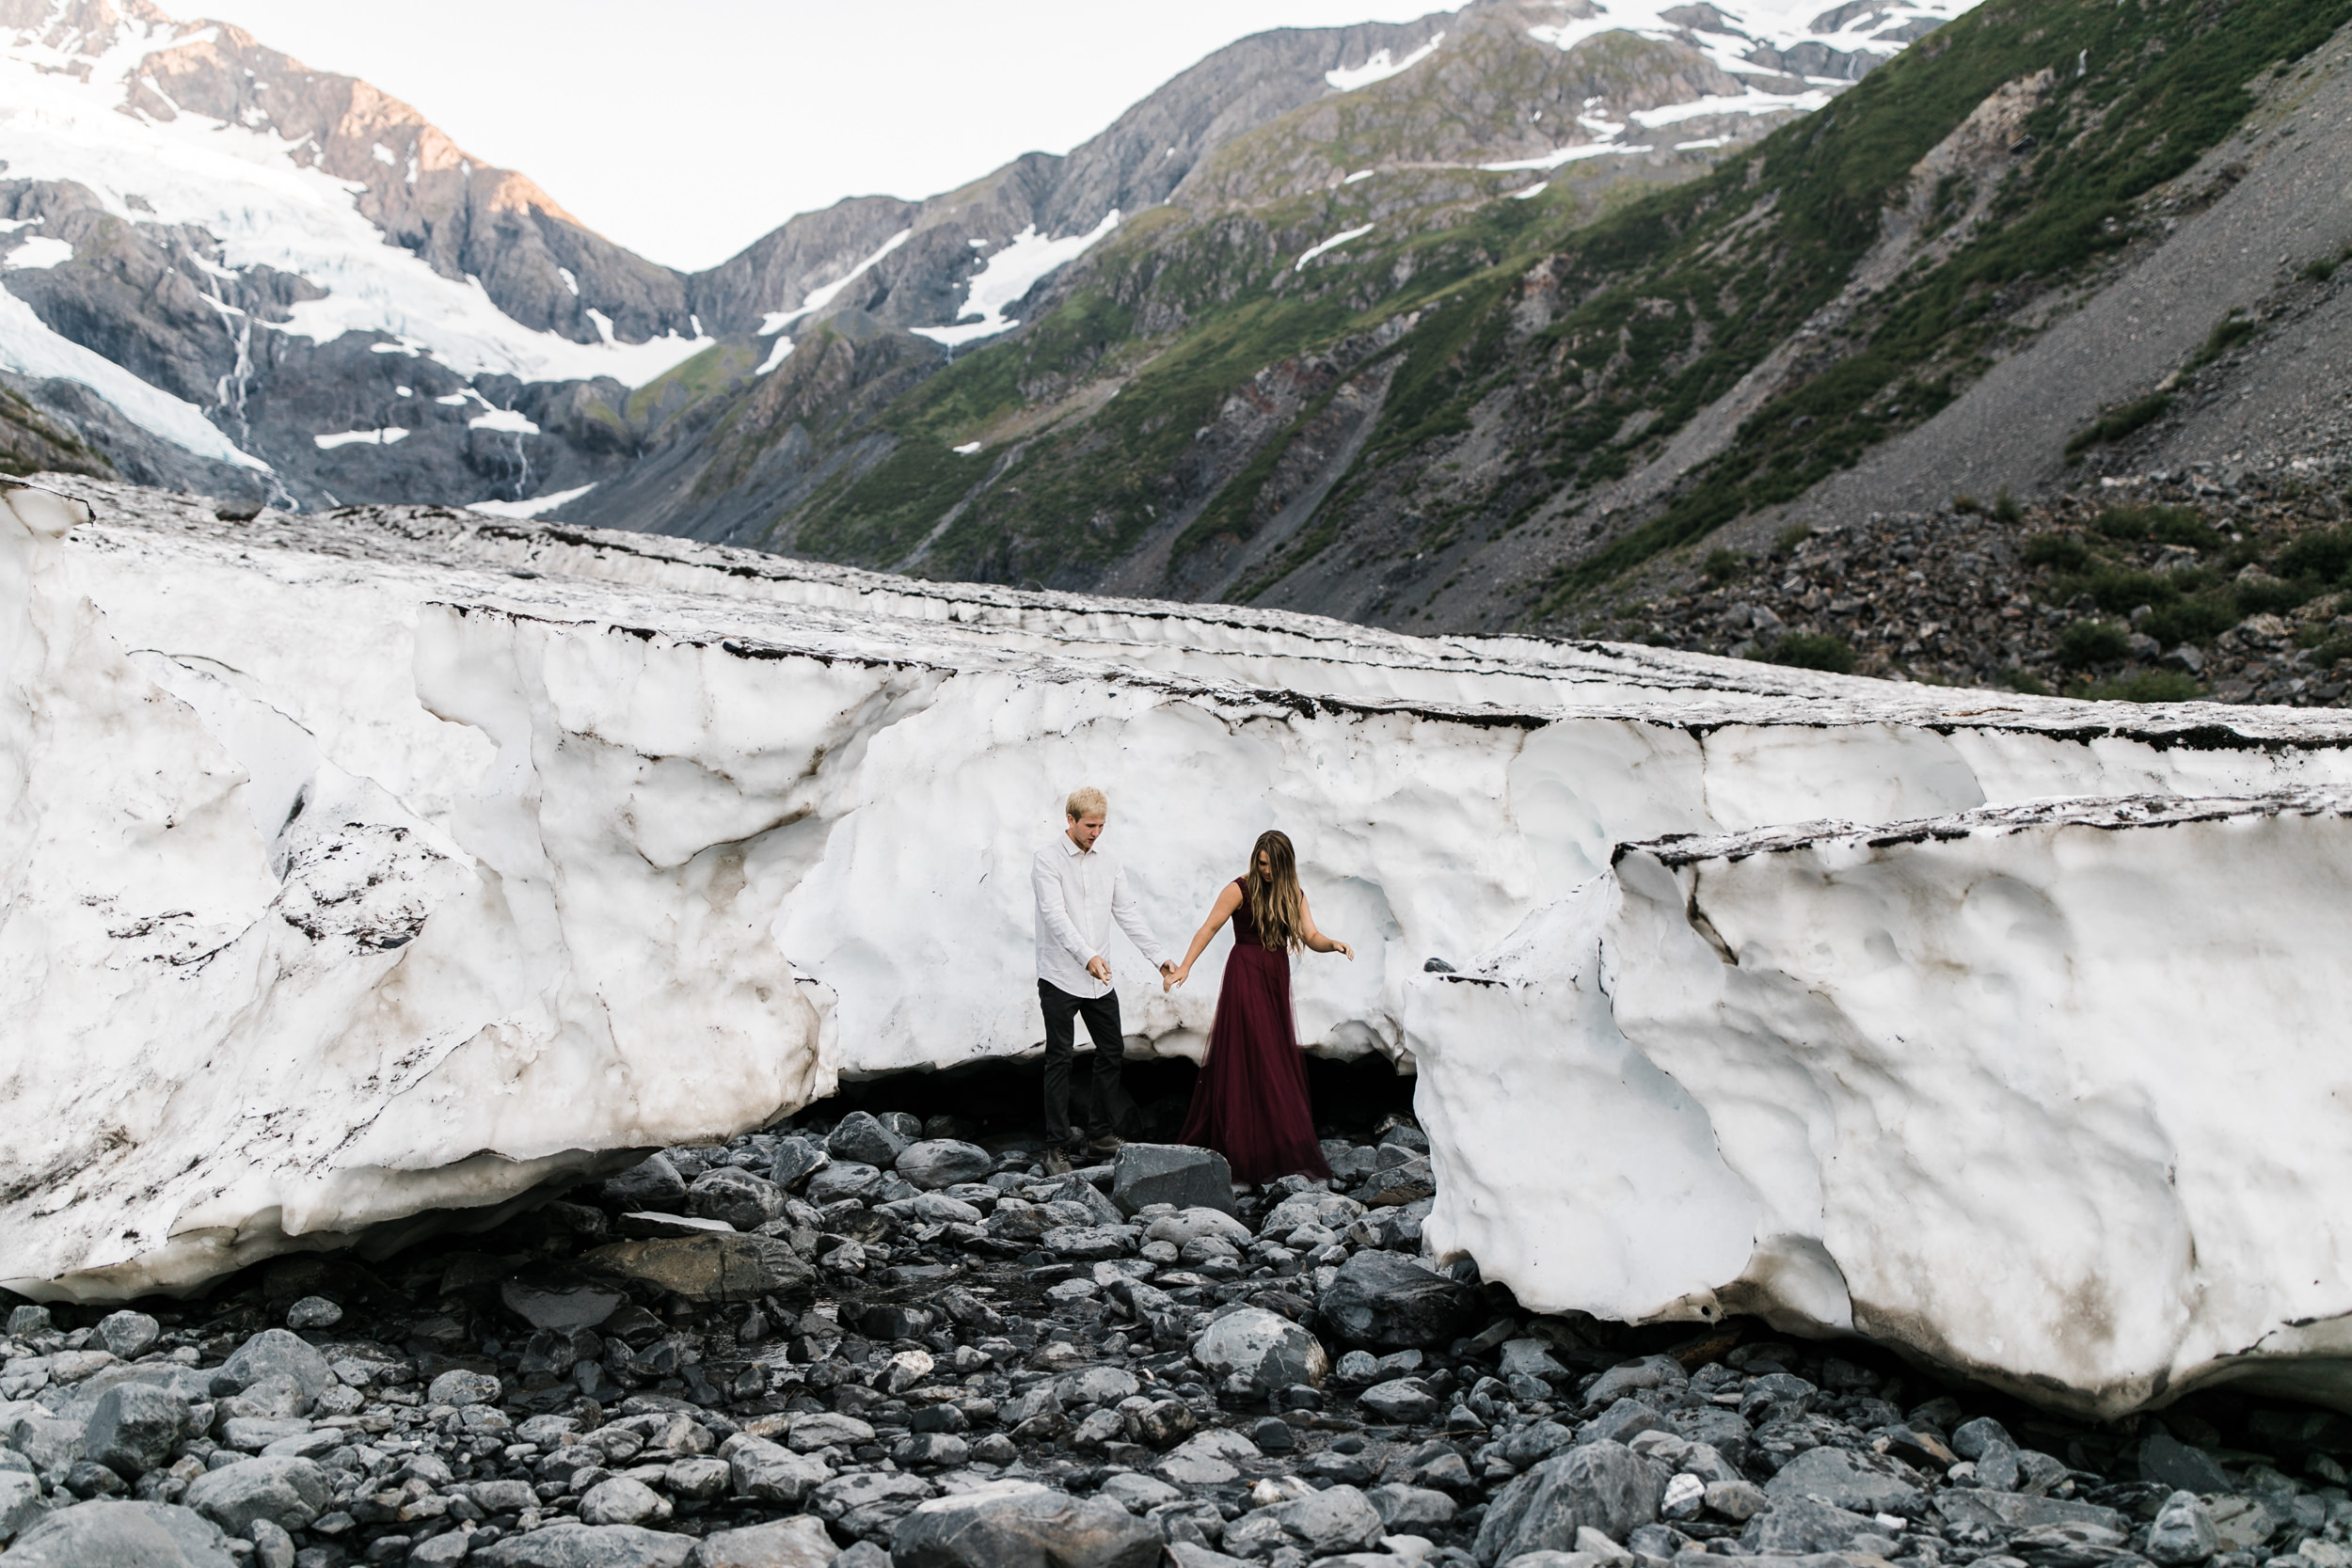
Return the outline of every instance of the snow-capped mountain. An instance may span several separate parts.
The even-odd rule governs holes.
[[[1818,15],[1782,0],[1662,7],[1642,0],[1487,0],[1410,24],[1272,32],[1240,41],[1184,71],[1067,157],[1031,155],[928,201],[864,198],[792,219],[717,269],[687,276],[644,261],[587,230],[526,177],[473,159],[414,109],[354,78],[312,71],[226,24],[175,21],[143,0],[0,0],[0,375],[22,401],[0,408],[0,461],[113,467],[132,477],[311,505],[428,499],[752,538],[832,470],[804,457],[809,374],[862,388],[868,411],[1034,315],[1022,303],[1148,208],[1214,214],[1393,172],[1377,222],[1427,225],[1468,203],[1528,195],[1567,165],[1678,165],[1675,177],[1829,96],[1972,0],[1848,4]],[[826,349],[777,377],[822,327]],[[1533,82],[1527,92],[1486,91],[1498,73]]]

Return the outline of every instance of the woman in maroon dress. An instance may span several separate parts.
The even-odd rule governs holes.
[[[1291,841],[1280,832],[1267,832],[1253,846],[1251,874],[1222,888],[1182,962],[1163,986],[1181,985],[1216,931],[1230,918],[1235,927],[1209,1044],[1180,1141],[1216,1149],[1227,1157],[1236,1180],[1262,1184],[1292,1172],[1327,1179],[1331,1175],[1313,1128],[1308,1085],[1295,1037],[1289,955],[1299,948],[1354,956],[1348,944],[1324,936],[1315,926],[1299,883]]]

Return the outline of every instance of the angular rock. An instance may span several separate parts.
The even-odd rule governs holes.
[[[232,1534],[242,1533],[254,1519],[267,1519],[289,1530],[304,1528],[333,1506],[334,1487],[327,1474],[316,1462],[299,1458],[256,1458],[212,1470],[190,1482],[183,1500],[190,1507]]]
[[[481,1568],[683,1568],[696,1544],[691,1536],[628,1526],[596,1527],[563,1521],[528,1533],[513,1534],[470,1554],[465,1560]]]
[[[1200,1432],[1160,1457],[1152,1468],[1167,1480],[1181,1486],[1218,1485],[1238,1479],[1237,1464],[1263,1458],[1261,1450],[1248,1438],[1225,1429],[1209,1429]]]
[[[2051,1525],[2083,1523],[2115,1530],[2128,1530],[2128,1521],[2115,1510],[2073,1500],[1966,1490],[1941,1491],[1934,1498],[1935,1511],[1949,1524],[1960,1527],[1980,1527],[2007,1533]]]
[[[2168,1433],[2156,1431],[2142,1442],[2136,1459],[2140,1479],[2194,1494],[2221,1494],[2232,1490],[2232,1483],[2218,1463],[2203,1450],[2182,1443]]]
[[[1232,1213],[1232,1168],[1222,1154],[1188,1145],[1123,1144],[1113,1163],[1110,1199],[1122,1214],[1131,1215],[1155,1203],[1171,1203],[1181,1210],[1201,1208]]]
[[[870,1114],[859,1110],[842,1118],[826,1140],[826,1150],[836,1162],[852,1162],[886,1170],[894,1166],[897,1159],[914,1140],[894,1132]]]
[[[2001,1423],[1990,1417],[1980,1417],[1964,1422],[1952,1432],[1949,1447],[1964,1460],[1973,1461],[1980,1459],[1990,1446],[1996,1444],[2012,1448],[2019,1447]]]
[[[723,1166],[700,1176],[690,1185],[686,1212],[693,1217],[722,1220],[740,1231],[752,1231],[783,1214],[788,1196],[780,1185],[737,1166]]]
[[[768,1178],[778,1186],[791,1189],[829,1163],[831,1157],[817,1144],[808,1139],[795,1136],[780,1138],[776,1144]]]
[[[1550,1354],[1550,1346],[1544,1340],[1534,1338],[1516,1338],[1504,1342],[1500,1348],[1500,1375],[1506,1380],[1515,1376],[1530,1376],[1548,1382],[1556,1382],[1568,1377],[1568,1370]]]
[[[1638,1528],[1655,1522],[1667,1476],[1665,1465],[1639,1457],[1622,1444],[1603,1440],[1586,1444],[1545,1461],[1511,1481],[1490,1505],[1477,1534],[1474,1550],[1482,1564],[1504,1561],[1527,1552],[1574,1549],[1579,1529],[1590,1528],[1621,1542]]]
[[[130,1310],[119,1310],[104,1316],[95,1326],[96,1336],[104,1348],[123,1361],[134,1361],[152,1347],[160,1337],[160,1324],[156,1319],[147,1314]]]
[[[842,1554],[821,1521],[804,1514],[744,1528],[715,1532],[703,1538],[687,1560],[687,1568],[829,1568]]]
[[[626,1294],[604,1281],[592,1280],[566,1268],[535,1265],[501,1283],[500,1292],[502,1305],[537,1329],[564,1334],[598,1325],[628,1302]]]
[[[1434,1418],[1444,1404],[1419,1378],[1399,1378],[1375,1385],[1360,1395],[1359,1402],[1363,1409],[1380,1420],[1401,1425],[1418,1425]]]
[[[1756,1555],[1780,1556],[1845,1551],[1856,1536],[1879,1530],[1872,1519],[1805,1497],[1785,1496],[1772,1497],[1766,1511],[1749,1521],[1740,1537],[1741,1544]]]
[[[1261,1308],[1249,1307],[1217,1318],[1195,1339],[1191,1352],[1194,1360],[1217,1382],[1237,1378],[1248,1389],[1263,1393],[1299,1384],[1321,1386],[1329,1370],[1327,1355],[1320,1342],[1303,1327],[1289,1319]]]
[[[1459,1508],[1453,1497],[1435,1489],[1393,1482],[1372,1487],[1365,1494],[1388,1529],[1450,1523]]]
[[[1602,1372],[1581,1395],[1587,1405],[1606,1406],[1620,1399],[1645,1390],[1683,1387],[1688,1382],[1688,1373],[1672,1356],[1658,1354],[1617,1365]]]
[[[933,1496],[938,1488],[917,1477],[882,1472],[855,1472],[827,1481],[811,1494],[806,1510],[838,1526],[842,1531],[867,1540],[886,1540],[893,1527],[922,1501]]]
[[[102,1392],[85,1429],[84,1452],[129,1481],[169,1463],[176,1448],[199,1433],[196,1418],[188,1402],[161,1386],[123,1383]]]
[[[1466,1285],[1436,1274],[1399,1254],[1382,1251],[1361,1251],[1341,1265],[1331,1285],[1321,1291],[1318,1304],[1324,1319],[1341,1338],[1354,1344],[1392,1349],[1445,1346],[1466,1332],[1477,1308],[1477,1294]]]
[[[101,1499],[78,1503],[50,1514],[23,1532],[5,1554],[8,1568],[238,1568],[219,1527],[186,1508],[156,1502]]]
[[[800,1504],[817,1488],[833,1479],[833,1472],[820,1461],[767,1440],[737,1435],[722,1446],[722,1456],[729,1463],[733,1488],[737,1495],[764,1502]]]
[[[734,1234],[620,1243],[593,1250],[580,1259],[584,1266],[648,1282],[697,1302],[751,1300],[766,1294],[790,1294],[804,1291],[815,1279],[815,1269],[782,1241],[765,1236]]]
[[[598,1194],[609,1206],[624,1211],[675,1212],[683,1209],[688,1196],[688,1184],[666,1155],[658,1153],[603,1181]]]
[[[878,1190],[883,1180],[882,1168],[863,1162],[836,1161],[817,1172],[808,1179],[804,1193],[808,1201],[820,1207],[848,1198],[868,1198]]]
[[[890,1538],[893,1568],[1157,1568],[1163,1553],[1158,1532],[1112,1498],[1079,1499],[1037,1484],[1015,1480],[922,1502],[898,1522]]]
[[[1763,1488],[1745,1479],[1719,1479],[1707,1482],[1703,1495],[1705,1511],[1737,1523],[1743,1523],[1764,1513],[1770,1505],[1770,1500]]]
[[[2151,1526],[2143,1553],[2161,1568],[2190,1568],[2214,1557],[2220,1548],[2220,1536],[2211,1514],[2195,1492],[2178,1489],[2164,1501]]]
[[[220,1373],[246,1389],[270,1378],[286,1378],[300,1393],[299,1408],[292,1413],[306,1414],[313,1401],[338,1382],[325,1355],[301,1337],[284,1328],[272,1328],[255,1336],[239,1347],[221,1367]]]
[[[1587,1426],[1582,1434],[1587,1439],[1597,1439],[1629,1443],[1638,1434],[1647,1432],[1670,1433],[1672,1428],[1666,1418],[1651,1404],[1630,1397],[1619,1399]]]
[[[1248,1227],[1232,1214],[1215,1208],[1197,1206],[1152,1220],[1143,1232],[1147,1240],[1168,1242],[1180,1247],[1198,1240],[1214,1237],[1244,1248],[1253,1241],[1255,1235]]]
[[[469,1406],[496,1403],[502,1391],[500,1380],[492,1375],[462,1369],[457,1369],[438,1374],[428,1386],[427,1397],[429,1403],[462,1408]]]
[[[672,1505],[642,1481],[628,1476],[616,1476],[596,1484],[580,1497],[579,1516],[581,1522],[590,1526],[642,1525],[669,1518]]]
[[[1808,1497],[1859,1514],[1887,1513],[1915,1518],[1927,1503],[1924,1494],[1896,1479],[1858,1465],[1853,1456],[1839,1449],[1820,1446],[1796,1456],[1767,1482],[1764,1490],[1775,1499],[1790,1497]]]
[[[344,1314],[341,1306],[328,1298],[312,1295],[296,1300],[287,1310],[285,1323],[290,1330],[299,1331],[329,1328],[341,1323]]]
[[[928,1191],[981,1180],[994,1167],[994,1159],[983,1147],[954,1139],[930,1139],[911,1144],[898,1155],[893,1166],[898,1175],[918,1188]]]

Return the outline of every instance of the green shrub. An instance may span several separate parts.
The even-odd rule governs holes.
[[[1982,504],[1972,495],[1963,493],[1954,495],[1952,501],[1953,510],[1964,514],[1980,514],[1983,510]]]
[[[1708,583],[1720,586],[1734,579],[1743,572],[1747,564],[1746,558],[1737,551],[1727,547],[1720,547],[1708,554],[1702,568],[1703,575]]]
[[[2110,411],[2071,438],[2065,449],[2065,454],[2072,459],[2092,445],[2120,439],[2134,433],[2162,417],[2169,408],[2170,393],[2157,393]]]
[[[2125,541],[2139,541],[2153,538],[2157,542],[2204,550],[2218,546],[2219,535],[2190,507],[2150,505],[2108,507],[2101,512],[2093,525],[2104,536]]]
[[[2276,576],[2285,578],[2313,578],[2329,584],[2342,580],[2352,566],[2352,529],[2335,529],[2305,533],[2281,551],[2275,565]]]
[[[2081,668],[2120,661],[2125,657],[2128,633],[2124,627],[2112,622],[2079,620],[2069,625],[2059,638],[2058,651],[2060,660],[2071,667]]]
[[[2336,259],[2331,257],[2323,257],[2314,260],[2304,268],[2301,275],[2307,280],[2325,282],[2331,278],[2339,264]]]
[[[2009,689],[2021,694],[2039,696],[2046,696],[2052,694],[2047,684],[2021,667],[2013,667],[2003,674],[2003,682]]]
[[[2029,567],[2048,565],[2064,572],[2081,572],[2089,569],[2094,560],[2091,552],[2079,537],[2069,533],[2044,533],[2036,535],[2027,541],[2023,555],[2024,563]]]
[[[1851,672],[1855,661],[1855,653],[1842,639],[1831,634],[1797,633],[1784,636],[1763,657],[1766,661],[1784,666],[1843,673]]]
[[[2192,677],[2183,672],[2168,671],[2140,671],[2115,680],[2091,684],[2077,694],[2090,700],[2143,703],[2181,702],[2196,700],[2205,695],[2203,688]]]
[[[1775,539],[1775,548],[1782,552],[1789,551],[1811,536],[1812,531],[1808,523],[1795,522],[1780,531]]]
[[[1997,492],[1992,512],[1994,520],[2007,524],[2013,524],[2021,520],[2022,512],[2007,486],[2003,486]]]
[[[2238,343],[2252,336],[2258,330],[2259,323],[2249,317],[2232,314],[2217,325],[2210,333],[2206,341],[2190,360],[2186,368],[2192,372],[2221,357]]]

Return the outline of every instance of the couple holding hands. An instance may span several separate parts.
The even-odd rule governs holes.
[[[1089,785],[1067,798],[1065,832],[1039,851],[1033,863],[1039,993],[1045,1022],[1044,1104],[1048,1173],[1064,1173],[1083,1143],[1068,1114],[1076,1018],[1083,1016],[1096,1050],[1084,1151],[1106,1155],[1120,1146],[1116,1128],[1129,1105],[1120,1082],[1123,1050],[1119,1006],[1104,949],[1114,922],[1159,970],[1164,990],[1183,984],[1214,935],[1230,918],[1235,927],[1210,1039],[1180,1141],[1215,1149],[1227,1157],[1236,1181],[1263,1182],[1293,1172],[1329,1177],[1315,1132],[1292,1008],[1290,954],[1299,949],[1354,957],[1351,947],[1318,931],[1299,884],[1292,843],[1281,832],[1262,832],[1252,848],[1248,872],[1219,891],[1181,963],[1168,959],[1144,923],[1119,863],[1097,846],[1108,816],[1105,796]]]

